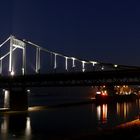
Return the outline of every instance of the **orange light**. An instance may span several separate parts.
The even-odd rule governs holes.
[[[105,96],[107,95],[103,92],[102,95]]]
[[[108,95],[106,90],[104,91],[102,91],[102,95],[105,96],[107,96]]]

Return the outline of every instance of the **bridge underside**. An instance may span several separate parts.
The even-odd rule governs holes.
[[[9,92],[8,100],[8,104],[7,104],[10,110],[27,110],[28,108],[28,97],[27,93],[25,89],[28,87],[40,87],[59,86],[93,86],[104,85],[108,86],[109,89],[111,89],[112,85],[125,85],[123,84],[132,85],[139,85],[140,83],[140,72],[139,70],[123,71],[96,71],[92,72],[76,73],[67,73],[55,74],[57,73],[51,74],[45,74],[27,75],[21,76],[5,77],[1,76],[0,79],[0,87],[3,88],[7,89]]]
[[[1,88],[10,87],[38,87],[57,86],[89,86],[108,85],[125,85],[123,84],[132,85],[139,85],[140,83],[140,70],[123,70],[119,71],[115,70],[117,71],[96,71],[92,72],[68,73],[55,73],[45,74],[27,75],[22,76],[6,77],[0,77],[0,86]]]

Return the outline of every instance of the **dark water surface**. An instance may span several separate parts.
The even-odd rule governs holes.
[[[110,128],[116,126],[125,122],[133,120],[137,118],[139,114],[139,99],[132,102],[127,102],[107,104],[97,105],[94,103],[76,105],[74,106],[50,108],[43,110],[33,106],[46,106],[56,104],[81,101],[89,99],[92,95],[92,89],[88,88],[66,88],[68,89],[62,88],[51,88],[44,94],[42,91],[37,93],[33,92],[29,95],[29,99],[30,111],[22,113],[21,112],[7,113],[0,113],[0,140],[50,140],[54,139],[58,140],[69,139],[77,136],[83,134],[89,133],[96,132],[101,129]]]

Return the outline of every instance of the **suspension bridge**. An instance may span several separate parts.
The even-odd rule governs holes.
[[[14,76],[15,75],[27,75],[29,74],[26,68],[27,64],[27,62],[29,62],[32,56],[35,56],[35,63],[33,67],[34,71],[33,70],[32,74],[36,74],[40,73],[41,75],[41,69],[43,69],[43,66],[42,67],[41,65],[41,61],[47,65],[43,65],[51,71],[49,73],[55,72],[53,71],[57,72],[57,69],[60,69],[60,66],[62,66],[61,71],[59,71],[59,73],[68,72],[79,72],[100,71],[119,70],[138,69],[140,68],[139,66],[133,66],[121,65],[110,63],[99,62],[94,60],[84,60],[71,56],[63,55],[63,54],[52,51],[51,51],[36,44],[31,42],[24,39],[18,39],[12,35],[6,39],[1,45],[0,43],[0,49],[1,54],[0,61],[0,74],[3,75],[4,75],[3,71],[8,71],[8,75]],[[21,73],[16,73],[15,59],[17,59],[15,53],[18,49],[22,50],[22,60],[17,60],[22,62],[17,62],[22,64],[20,68],[18,66],[18,68]],[[6,59],[9,58],[8,65],[8,67],[3,70],[3,65],[5,65],[4,60]],[[32,47],[35,51],[29,52],[29,55],[25,55],[27,54],[27,49]],[[51,59],[50,60],[48,59],[44,60],[44,52],[46,56],[50,56]],[[5,48],[3,47],[7,47],[7,51],[4,55],[2,48]],[[47,61],[51,61],[51,66],[46,63]],[[60,65],[58,63],[61,61],[64,63]],[[52,68],[52,69],[49,68],[49,66]],[[5,44],[10,43],[7,45]],[[45,74],[47,73],[46,71]],[[41,58],[42,56],[42,60]]]
[[[100,62],[94,60],[90,60],[80,59],[76,57],[65,55],[57,52],[51,51],[32,42],[24,39],[19,39],[12,35],[6,39],[0,46],[0,88],[6,89],[5,92],[5,98],[8,99],[8,104],[5,105],[6,108],[10,108],[12,110],[26,110],[28,107],[26,87],[35,87],[58,86],[87,86],[106,85],[110,86],[115,85],[120,85],[127,84],[136,85],[140,84],[140,66],[131,66]]]

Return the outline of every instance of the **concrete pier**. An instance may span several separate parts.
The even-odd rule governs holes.
[[[4,90],[4,108],[7,108],[13,111],[26,111],[28,108],[28,96],[27,91],[23,88],[17,88],[13,89],[15,88],[12,88]]]

